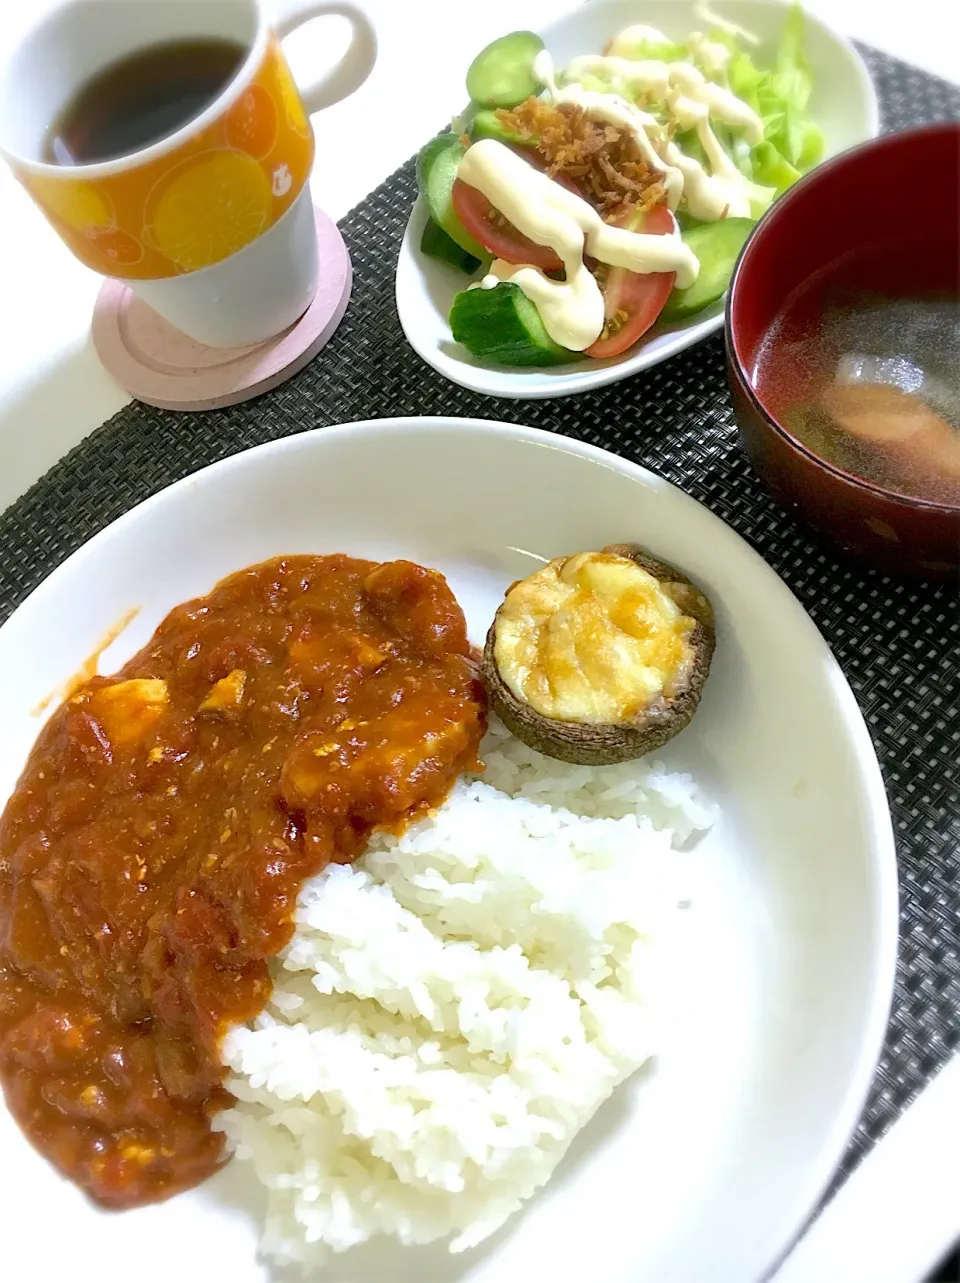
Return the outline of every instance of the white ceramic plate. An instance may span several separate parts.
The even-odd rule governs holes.
[[[38,730],[37,704],[80,666],[106,632],[134,606],[140,612],[100,661],[107,673],[144,643],[167,610],[244,565],[282,553],[341,551],[374,558],[407,557],[442,569],[465,608],[473,639],[481,640],[507,585],[553,555],[634,539],[685,570],[708,591],[718,614],[718,648],[700,711],[662,756],[673,766],[692,770],[725,813],[705,845],[692,907],[680,916],[672,951],[670,1012],[656,1065],[620,1089],[578,1139],[553,1180],[494,1240],[461,1257],[382,1242],[342,1259],[315,1283],[705,1283],[756,1283],[797,1232],[827,1182],[857,1119],[880,1046],[890,999],[897,937],[897,882],[890,822],[878,765],[857,705],[825,642],[782,582],[742,540],[703,507],[658,477],[596,449],[536,431],[475,421],[393,420],[323,429],[235,456],[177,484],[118,520],[51,575],[0,630],[0,798],[8,795]],[[126,1283],[133,1269],[139,1283],[211,1279],[261,1283],[272,1277],[256,1260],[255,1202],[238,1166],[167,1204],[121,1215],[100,1213],[35,1154],[0,1108],[0,1275],[77,1283]]]
[[[723,324],[723,300],[689,320],[655,328],[626,356],[602,361],[577,361],[565,366],[526,370],[480,362],[452,340],[448,319],[453,298],[468,282],[458,270],[420,253],[419,245],[428,214],[425,202],[419,198],[411,214],[400,251],[396,276],[396,301],[401,324],[412,347],[429,364],[452,381],[480,393],[513,398],[545,398],[580,392],[622,379],[665,360],[718,330]],[[815,83],[809,109],[825,134],[826,156],[832,156],[879,133],[878,105],[869,75],[853,46],[812,15],[806,15],[806,47]],[[607,41],[626,26],[642,22],[663,30],[669,38],[682,39],[705,25],[694,15],[694,0],[592,0],[544,29],[541,35],[559,67],[580,54],[600,52]],[[715,6],[724,17],[757,34],[762,41],[756,55],[761,65],[770,65],[787,9],[779,0],[719,0]],[[446,104],[451,114],[462,104]]]

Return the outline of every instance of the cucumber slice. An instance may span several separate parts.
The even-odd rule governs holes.
[[[455,136],[459,136],[469,131],[471,124],[477,113],[480,110],[476,104],[470,101],[462,112],[452,118],[451,123],[451,129]]]
[[[500,120],[495,109],[479,109],[473,119],[470,126],[470,132],[472,139],[477,140],[485,138],[492,139],[506,143],[528,145],[536,141],[532,136],[518,133],[505,127]]]
[[[700,271],[696,281],[686,289],[675,290],[670,294],[659,320],[670,321],[681,319],[700,311],[721,297],[727,289],[735,265],[741,251],[755,225],[752,220],[744,218],[729,218],[718,222],[697,224],[682,232],[682,239],[696,255],[700,264]]]
[[[479,358],[513,366],[544,366],[565,363],[578,359],[581,354],[562,347],[549,337],[535,305],[512,282],[502,282],[490,289],[476,288],[463,291],[455,296],[449,318],[454,339]]]
[[[449,132],[445,132],[436,136],[423,146],[419,152],[417,158],[416,166],[418,185],[420,192],[427,195],[427,184],[429,172],[436,160],[442,152],[452,147],[461,146],[458,136]]]
[[[544,46],[540,37],[531,31],[515,31],[494,41],[481,51],[472,62],[467,72],[466,87],[471,99],[481,106],[511,108],[539,91],[541,87],[533,72],[533,61]]]
[[[453,206],[452,193],[460,160],[465,152],[459,139],[451,134],[441,134],[427,144],[418,155],[417,167],[420,189],[426,199],[432,219],[461,249],[476,259],[482,259],[487,253],[463,226]]]
[[[480,260],[464,251],[433,219],[429,217],[424,228],[419,248],[424,254],[445,262],[471,276],[480,265]]]

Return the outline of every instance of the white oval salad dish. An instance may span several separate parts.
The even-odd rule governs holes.
[[[852,46],[815,17],[779,0],[728,0],[706,8],[701,0],[593,0],[537,33],[510,32],[480,52],[468,72],[469,107],[418,158],[419,195],[405,231],[396,272],[396,306],[405,336],[419,355],[445,377],[476,392],[514,398],[545,398],[597,388],[659,363],[721,328],[725,286],[743,243],[772,200],[816,163],[878,134],[878,107],[867,69]]]
[[[891,823],[878,763],[856,701],[828,647],[797,600],[758,554],[708,510],[659,477],[609,453],[544,432],[490,422],[438,418],[381,420],[320,429],[238,454],[179,482],[123,516],[57,568],[0,629],[0,795],[8,797],[41,724],[39,705],[78,670],[119,621],[140,610],[100,659],[105,674],[134,655],[167,612],[250,562],[296,553],[411,559],[442,571],[465,613],[470,638],[479,643],[509,585],[557,556],[633,538],[693,577],[716,611],[716,653],[696,719],[657,755],[671,778],[696,782],[713,808],[711,826],[694,851],[682,850],[687,907],[672,903],[664,953],[655,1058],[616,1089],[581,1131],[550,1181],[495,1236],[455,1256],[442,1241],[411,1247],[383,1233],[311,1272],[317,1283],[514,1283],[542,1277],[564,1283],[759,1283],[791,1244],[828,1184],[858,1118],[881,1045],[892,990],[897,942],[897,874]],[[5,1208],[4,1277],[120,1283],[135,1252],[139,1283],[211,1277],[258,1283],[294,1277],[257,1256],[264,1225],[264,1192],[241,1153],[213,1179],[166,1202],[121,1213],[101,1211],[36,1153],[0,1103],[0,1197]]]

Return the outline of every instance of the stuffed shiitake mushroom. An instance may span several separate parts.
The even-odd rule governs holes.
[[[623,544],[553,560],[509,589],[487,635],[481,674],[493,709],[517,738],[550,757],[577,764],[604,765],[634,759],[659,748],[687,725],[695,713],[710,666],[715,642],[713,611],[706,597],[680,572],[634,545]]]

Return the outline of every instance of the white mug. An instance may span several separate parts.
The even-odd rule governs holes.
[[[68,247],[87,266],[122,281],[173,326],[202,343],[220,347],[251,345],[283,332],[303,314],[316,292],[320,268],[309,180],[315,146],[308,114],[346,98],[366,80],[376,60],[376,36],[367,16],[349,0],[280,0],[275,15],[263,0],[67,0],[21,42],[0,77],[0,152]],[[175,40],[220,37],[240,44],[245,52],[236,71],[205,110],[171,134],[135,152],[93,164],[61,165],[45,160],[44,143],[51,124],[91,77],[138,51]],[[296,85],[279,42],[299,25],[326,14],[346,17],[353,28],[350,46],[336,67],[311,84]]]

